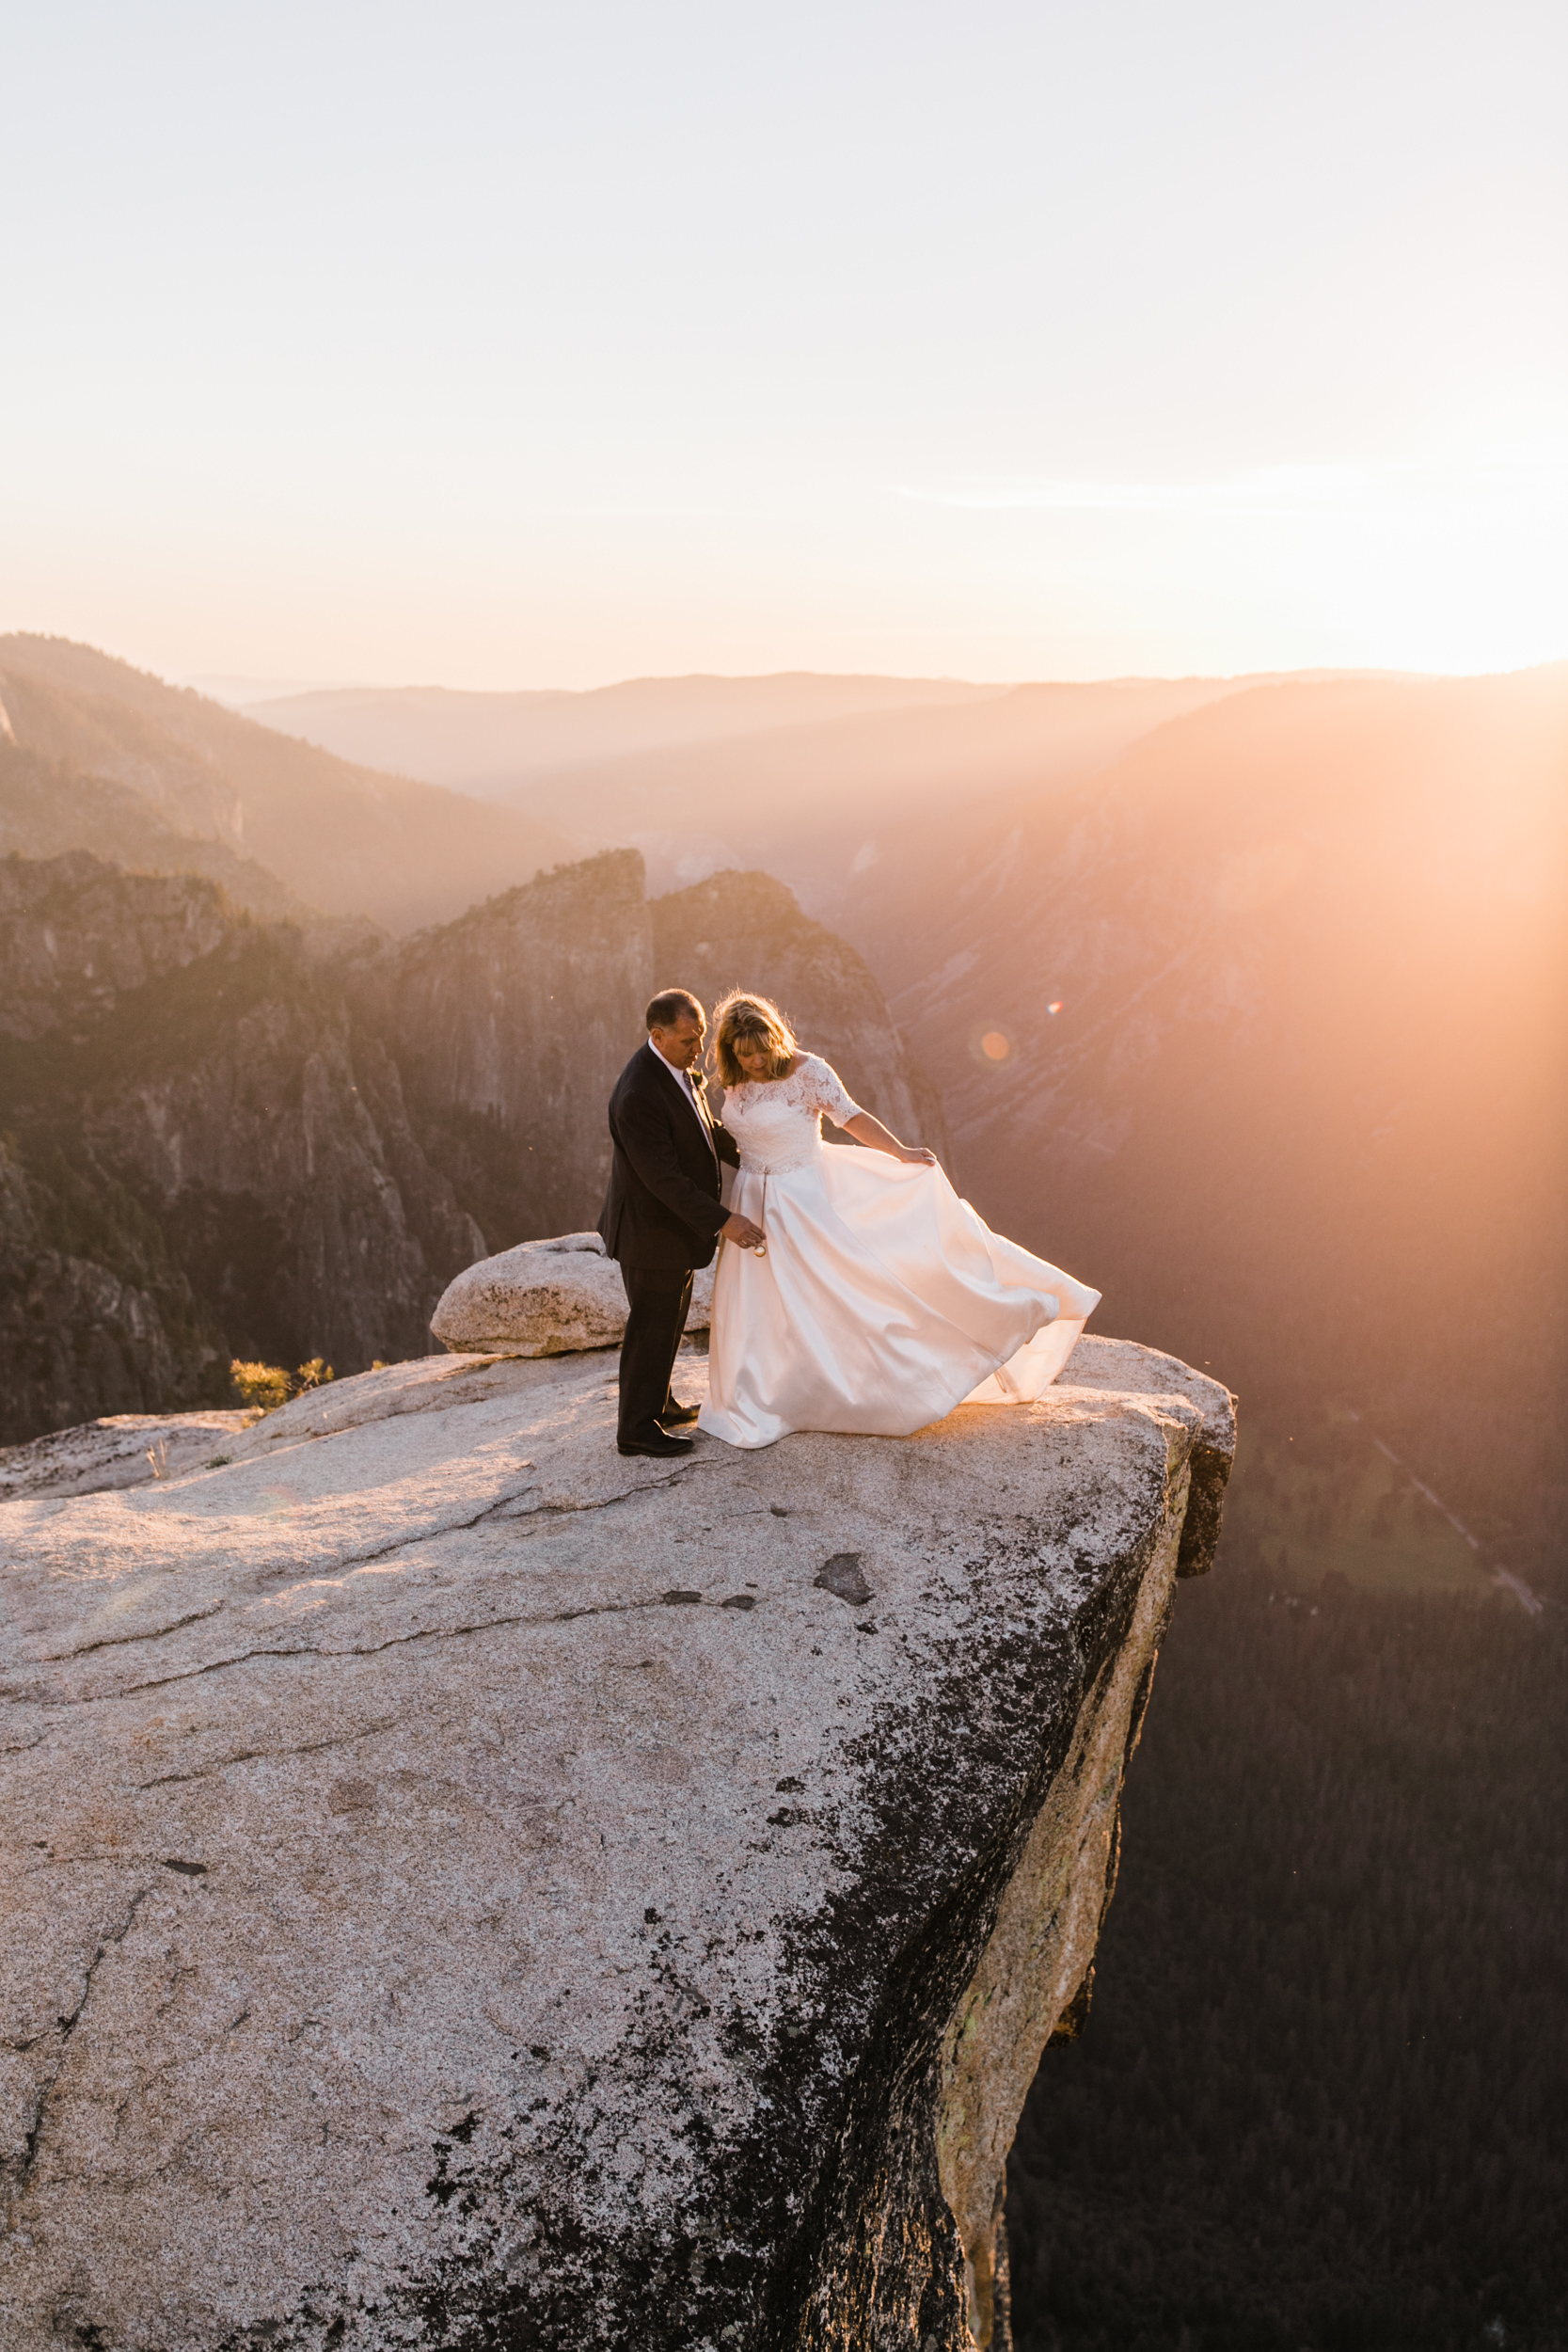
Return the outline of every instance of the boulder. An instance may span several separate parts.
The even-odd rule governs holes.
[[[450,1350],[538,1357],[619,1345],[625,1327],[628,1306],[618,1264],[607,1256],[597,1232],[581,1232],[524,1244],[470,1264],[447,1286],[431,1319],[431,1330]],[[706,1329],[711,1311],[714,1271],[712,1264],[696,1272],[687,1330]]]
[[[0,2286],[7,2352],[329,2352],[898,2346],[938,2352],[1009,2344],[1002,2210],[1006,2149],[1044,2042],[1080,2013],[1115,1862],[1118,1799],[1174,1589],[1195,1459],[1232,1427],[1223,1390],[1150,1351],[1085,1342],[1059,1385],[1023,1407],[965,1407],[908,1440],[800,1435],[754,1454],[705,1438],[674,1465],[617,1455],[613,1366],[597,1355],[429,1357],[317,1390],[228,1439],[229,1464],[86,1495],[40,1488],[0,1509],[7,1609],[0,1801],[5,1888],[3,2118],[8,2233]]]

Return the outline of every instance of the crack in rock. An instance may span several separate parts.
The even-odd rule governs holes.
[[[632,1613],[671,1605],[661,1594],[643,1600],[593,1604],[539,1616],[522,1613],[493,1617],[456,1626],[420,1628],[375,1644],[337,1646],[298,1645],[260,1647],[173,1674],[66,1702],[76,1705],[96,1705],[157,1690],[263,1659],[304,1659],[329,1660],[374,1656],[391,1648],[419,1642],[446,1640],[515,1627],[549,1627],[609,1614]]]
[[[103,1936],[86,1970],[82,1991],[73,2010],[56,2020],[60,2037],[60,2049],[57,2062],[38,2091],[31,2122],[24,2140],[23,2159],[17,2182],[18,2194],[24,2189],[38,2157],[47,2106],[66,2064],[70,2042],[86,2009],[98,1968],[110,1951],[118,1947],[129,1933],[150,1889],[143,1887],[133,1897],[122,1923]]]
[[[529,1493],[537,1491],[537,1481],[502,1496],[467,1519],[443,1522],[419,1534],[394,1539],[377,1549],[348,1556],[336,1564],[339,1570],[348,1569],[385,1559],[419,1544],[450,1534],[470,1532],[506,1511]]]
[[[204,1779],[249,1760],[273,1759],[284,1756],[313,1754],[353,1743],[395,1726],[404,1718],[395,1716],[368,1724],[358,1730],[291,1746],[241,1751],[191,1772],[167,1773],[137,1785],[143,1792],[166,1786],[187,1783]]]
[[[225,1604],[220,1601],[208,1608],[193,1612],[168,1625],[146,1631],[104,1637],[64,1653],[43,1653],[23,1662],[28,1663],[66,1663],[105,1648],[162,1639],[189,1626],[220,1613]]]

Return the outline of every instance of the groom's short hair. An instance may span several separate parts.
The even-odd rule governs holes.
[[[683,989],[671,989],[659,993],[648,1004],[645,1017],[647,1029],[673,1027],[683,1013],[689,1013],[705,1025],[705,1012],[700,1001],[692,993]]]

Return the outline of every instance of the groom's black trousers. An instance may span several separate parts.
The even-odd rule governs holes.
[[[621,1271],[629,1309],[620,1359],[619,1443],[645,1442],[658,1434],[659,1417],[671,1401],[670,1380],[689,1309],[693,1276],[691,1268],[641,1268],[622,1264]]]

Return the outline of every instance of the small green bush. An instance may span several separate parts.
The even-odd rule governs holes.
[[[236,1359],[230,1362],[230,1381],[241,1405],[265,1412],[276,1409],[287,1402],[291,1393],[290,1375],[282,1368]]]
[[[293,1375],[281,1367],[232,1359],[230,1369],[231,1385],[242,1406],[264,1412],[276,1410],[293,1397],[334,1381],[334,1370],[319,1356],[299,1366]]]

